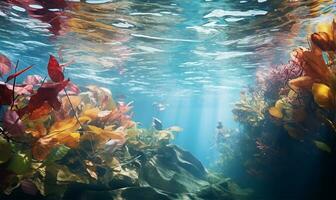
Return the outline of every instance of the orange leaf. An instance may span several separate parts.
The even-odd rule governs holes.
[[[54,138],[45,137],[41,138],[33,145],[32,150],[32,154],[35,159],[41,161],[45,159],[49,154],[52,148],[56,146],[57,144],[57,140]]]
[[[49,131],[50,134],[55,134],[66,131],[67,132],[73,132],[77,130],[80,126],[77,121],[76,118],[68,118],[63,120],[55,122],[51,127]]]
[[[43,124],[37,124],[34,128],[28,129],[25,131],[29,133],[34,137],[37,138],[40,138],[46,135],[47,131]]]
[[[43,117],[47,116],[52,112],[52,108],[48,103],[44,102],[44,104],[40,107],[36,109],[29,115],[29,119],[32,120],[36,120]]]
[[[76,132],[72,132],[74,133],[62,133],[58,134],[53,138],[56,138],[59,144],[63,144],[71,148],[76,148],[78,146],[80,139],[80,134]]]

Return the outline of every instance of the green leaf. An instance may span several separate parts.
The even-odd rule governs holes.
[[[60,145],[60,146],[53,148],[50,153],[46,160],[45,160],[43,164],[46,165],[48,165],[54,163],[56,161],[60,160],[69,152],[70,148],[64,145]]]
[[[0,164],[2,164],[8,161],[12,156],[11,147],[9,143],[4,139],[0,138]]]

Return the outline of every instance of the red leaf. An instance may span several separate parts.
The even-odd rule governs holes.
[[[70,81],[69,79],[61,82],[55,83],[44,83],[37,91],[37,93],[32,96],[28,104],[28,109],[29,113],[31,113],[36,109],[42,106],[44,102],[46,102],[55,110],[59,110],[61,106],[61,104],[59,100],[58,101],[58,96],[59,92],[65,88],[69,82]]]
[[[8,82],[13,79],[20,75],[26,71],[32,68],[32,66],[30,66],[13,74],[7,77],[7,78],[6,82]]]
[[[12,66],[11,62],[5,55],[1,54],[0,55],[0,75],[1,77],[6,74],[10,72]]]
[[[12,90],[8,88],[6,84],[0,84],[0,105],[11,105],[13,101],[13,92]]]
[[[48,71],[49,77],[50,77],[52,81],[57,82],[63,81],[64,79],[63,69],[58,62],[54,56],[50,55],[50,57],[48,65]]]

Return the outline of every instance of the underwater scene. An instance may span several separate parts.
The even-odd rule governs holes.
[[[336,200],[336,0],[0,0],[0,200],[222,200]]]

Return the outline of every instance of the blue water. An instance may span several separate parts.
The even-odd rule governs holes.
[[[35,64],[35,68],[28,73],[44,75],[49,54],[56,54],[61,49],[65,61],[75,60],[75,63],[66,69],[67,76],[80,85],[95,84],[111,89],[115,98],[128,101],[134,101],[134,119],[146,127],[151,127],[152,116],[162,120],[165,128],[176,124],[184,129],[177,135],[175,143],[190,151],[207,165],[216,159],[216,151],[214,147],[217,121],[222,121],[224,126],[233,129],[239,128],[232,118],[231,111],[235,102],[239,99],[240,91],[254,84],[255,74],[259,69],[279,64],[288,58],[288,53],[295,47],[306,43],[305,35],[314,31],[312,27],[319,21],[330,20],[335,10],[334,0],[316,1],[271,1],[267,0],[249,1],[234,1],[230,0],[218,1],[205,0],[146,1],[127,0],[115,1],[102,0],[98,1],[91,0],[86,2],[72,1],[65,4],[43,4],[41,0],[32,1],[27,4],[9,0],[0,2],[0,52],[6,54],[13,60],[19,59],[21,66]]]

